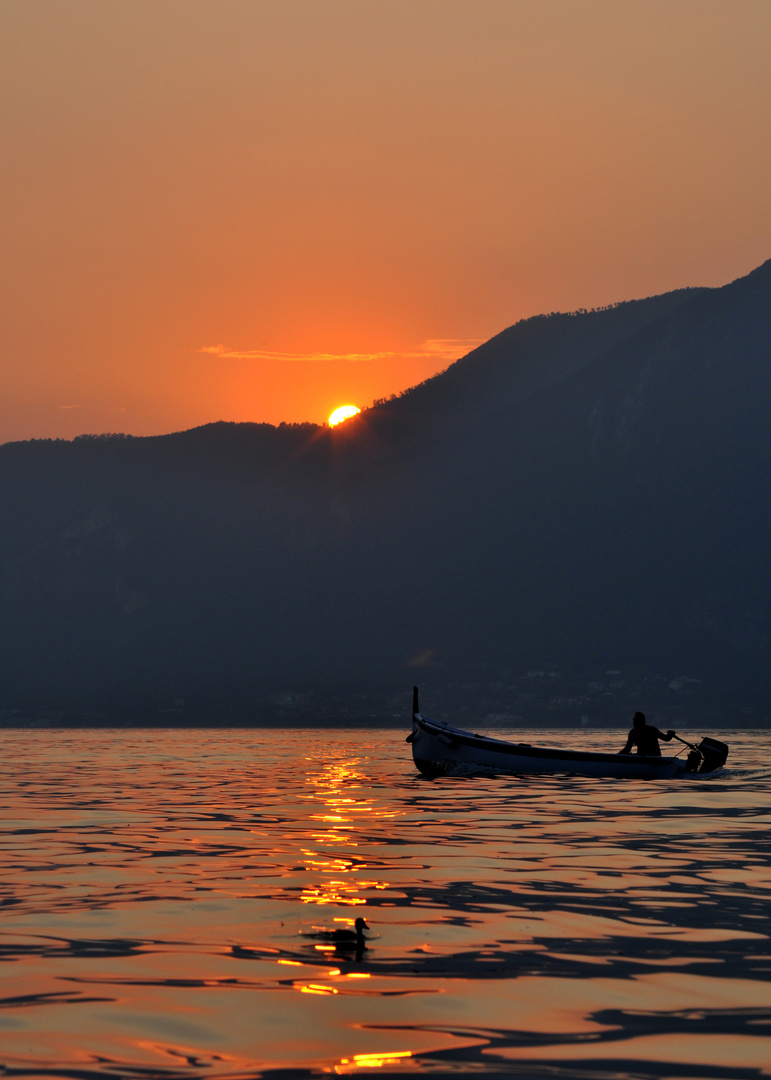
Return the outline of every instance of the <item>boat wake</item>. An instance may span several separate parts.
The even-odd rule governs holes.
[[[767,768],[751,768],[725,767],[713,774],[696,777],[699,779],[707,781],[765,781],[771,779],[771,769]]]

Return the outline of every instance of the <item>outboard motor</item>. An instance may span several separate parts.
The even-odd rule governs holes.
[[[708,737],[704,737],[697,748],[702,757],[702,761],[698,771],[701,773],[711,772],[723,766],[727,759],[729,749],[727,745],[715,739]]]
[[[698,772],[704,760],[700,752],[694,747],[693,747],[687,756],[686,763],[687,771],[693,773]]]

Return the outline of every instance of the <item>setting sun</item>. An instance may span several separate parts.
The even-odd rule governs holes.
[[[328,419],[329,426],[334,426],[345,420],[350,418],[360,412],[358,407],[351,405],[343,405],[334,410]]]

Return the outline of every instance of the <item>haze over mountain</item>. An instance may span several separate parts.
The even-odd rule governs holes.
[[[692,681],[717,708],[767,707],[766,673],[771,659],[771,495],[771,261],[724,288],[683,290],[602,310],[529,318],[506,330],[434,378],[336,428],[221,423],[157,438],[95,437],[0,446],[0,490],[5,517],[0,544],[0,709],[155,709],[166,700],[257,716],[287,692],[395,694],[418,678],[439,695],[471,677],[473,694],[498,706],[527,670],[566,673],[579,683],[596,673],[635,671],[636,685]],[[593,711],[577,697],[573,713]]]

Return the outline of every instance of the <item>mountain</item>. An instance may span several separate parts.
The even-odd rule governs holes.
[[[771,260],[746,277],[718,289],[689,289],[593,311],[528,318],[498,335],[434,378],[332,430],[311,425],[218,424],[158,438],[99,437],[7,444],[0,448],[0,494],[4,508],[0,555],[0,709],[90,710],[247,717],[278,713],[376,711],[417,678],[444,706],[532,719],[624,716],[631,705],[677,716],[712,709],[716,719],[767,716],[766,672],[771,655],[771,567],[769,563],[771,430]]]

